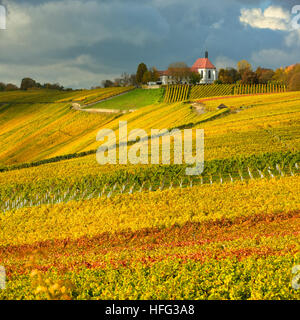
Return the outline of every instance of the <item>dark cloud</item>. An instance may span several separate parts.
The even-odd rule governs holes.
[[[104,78],[116,76],[123,72],[134,72],[138,63],[143,61],[150,66],[156,66],[161,69],[166,68],[170,62],[183,61],[191,65],[198,57],[203,56],[205,49],[209,50],[211,60],[219,65],[226,61],[234,63],[243,58],[249,59],[255,66],[267,64],[274,68],[278,67],[278,58],[272,60],[271,52],[275,52],[284,59],[284,63],[294,63],[299,49],[297,42],[297,33],[289,39],[296,39],[287,43],[288,32],[254,28],[240,22],[241,9],[265,8],[271,5],[280,7],[289,12],[298,1],[288,0],[283,1],[237,0],[145,0],[32,0],[1,1],[9,8],[9,16],[8,30],[0,32],[1,49],[0,62],[0,81],[17,81],[24,76],[31,76],[40,81],[59,81],[66,86],[87,87],[97,84]]]

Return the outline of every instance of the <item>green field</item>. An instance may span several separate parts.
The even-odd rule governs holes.
[[[113,109],[126,110],[137,109],[163,101],[164,89],[153,89],[149,90],[143,89],[136,89],[127,93],[111,99],[99,103],[92,106],[92,108],[107,109]]]

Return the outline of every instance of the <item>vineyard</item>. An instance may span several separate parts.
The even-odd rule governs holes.
[[[66,203],[73,200],[80,200],[105,197],[103,198],[108,198],[122,194],[132,194],[138,192],[152,192],[150,191],[192,187],[198,185],[232,183],[238,181],[246,181],[256,179],[271,179],[276,177],[293,176],[300,173],[300,153],[274,153],[261,156],[255,156],[248,158],[242,158],[233,160],[213,161],[207,162],[205,169],[202,175],[194,177],[186,177],[185,172],[186,166],[151,166],[139,168],[119,169],[111,173],[107,173],[103,172],[100,177],[96,175],[81,176],[77,177],[73,176],[71,180],[67,177],[61,181],[57,179],[46,180],[42,180],[37,183],[32,184],[30,179],[23,180],[21,184],[6,185],[0,185],[0,210],[4,212],[16,209],[35,206],[39,206],[43,204],[51,204]],[[16,175],[11,171],[6,174],[6,179],[9,180]]]
[[[70,101],[92,101],[95,97],[92,92],[54,93],[29,92],[22,97],[15,93],[2,99],[3,103],[0,107],[1,162],[0,173],[0,265],[5,267],[7,278],[6,290],[0,290],[0,299],[181,299],[296,300],[300,298],[300,291],[296,290],[292,268],[300,263],[299,243],[300,211],[299,193],[300,189],[300,93],[288,92],[265,95],[241,95],[217,99],[201,99],[204,113],[198,114],[190,104],[179,101],[152,104],[141,108],[135,112],[117,116],[77,113],[70,108]],[[112,129],[118,138],[119,121],[127,121],[128,130],[143,128],[150,137],[152,128],[169,129],[201,128],[205,130],[205,170],[200,176],[186,176],[186,165],[117,164],[100,166],[96,161],[96,151],[99,145],[95,138],[99,128]],[[173,99],[190,100],[193,88],[182,86],[165,92]],[[227,109],[217,110],[220,103],[226,104]],[[223,87],[222,95],[230,90]]]
[[[168,85],[166,89],[164,102],[168,103],[181,101],[185,101],[188,99],[190,90],[190,86],[188,85]]]
[[[119,196],[105,200],[95,199],[21,209],[2,214],[0,221],[6,232],[1,236],[2,246],[12,245],[11,249],[1,251],[1,261],[5,261],[8,277],[14,279],[8,283],[8,289],[0,292],[1,299],[40,298],[50,298],[61,293],[73,299],[164,299],[168,298],[235,299],[298,299],[300,294],[290,286],[290,269],[300,259],[297,248],[299,233],[299,208],[294,201],[299,187],[299,177],[283,177],[271,181],[262,179],[247,183],[239,182],[227,185],[216,185]],[[265,280],[270,279],[269,290],[264,290]],[[222,279],[217,287],[212,280],[217,278]],[[42,248],[31,259],[29,255],[39,248]],[[22,252],[28,252],[30,264],[27,259]],[[179,286],[188,282],[184,290]],[[124,279],[121,283],[120,276]]]
[[[275,93],[280,93],[288,91],[287,90],[285,85],[273,84],[257,84],[255,85],[245,85],[235,86],[234,89],[233,93],[234,95],[253,94]]]
[[[186,85],[170,85],[166,87],[165,102],[168,103],[176,102],[180,101],[195,100],[208,97],[216,97],[242,95],[246,95],[270,93],[281,93],[286,92],[286,86],[277,84],[262,84],[246,85],[224,84],[214,84],[212,85],[196,85],[192,86]]]

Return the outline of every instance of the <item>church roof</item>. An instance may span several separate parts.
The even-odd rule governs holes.
[[[197,71],[199,69],[216,69],[216,68],[211,62],[208,58],[199,58],[194,64],[191,69],[195,71]]]

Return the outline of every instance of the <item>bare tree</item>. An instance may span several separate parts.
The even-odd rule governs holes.
[[[168,68],[168,72],[171,77],[173,78],[176,83],[181,83],[184,81],[189,81],[189,78],[191,74],[191,71],[187,64],[183,62],[174,62],[176,63],[171,63]]]

